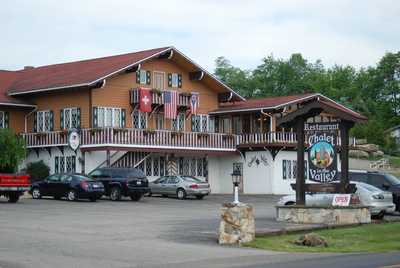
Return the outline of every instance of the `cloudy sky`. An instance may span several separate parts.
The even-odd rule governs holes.
[[[26,65],[37,66],[83,59],[126,53],[144,49],[173,45],[210,71],[214,70],[214,60],[219,56],[226,56],[234,65],[244,68],[255,68],[263,57],[272,54],[276,57],[286,58],[293,53],[301,53],[309,60],[321,59],[325,65],[340,64],[350,64],[357,67],[373,65],[386,51],[400,51],[400,1],[391,0],[292,0],[246,0],[205,0],[199,1],[181,0],[68,0],[64,1],[52,0],[2,0],[0,12],[1,33],[0,46],[0,69],[19,69]]]

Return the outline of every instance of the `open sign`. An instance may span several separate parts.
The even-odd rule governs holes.
[[[349,206],[351,198],[351,194],[335,194],[333,198],[332,205],[333,206]]]

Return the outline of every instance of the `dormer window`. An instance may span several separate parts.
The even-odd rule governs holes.
[[[181,88],[182,86],[182,75],[177,73],[169,73],[168,76],[168,86],[174,88]]]
[[[152,72],[141,69],[136,72],[136,82],[137,84],[146,85],[150,85],[151,83],[151,73]]]

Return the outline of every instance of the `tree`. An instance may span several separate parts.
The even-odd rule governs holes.
[[[262,63],[253,70],[243,70],[234,66],[225,57],[219,57],[217,61],[216,76],[233,88],[237,90],[245,97],[257,98],[261,97],[290,95],[309,92],[318,92],[350,108],[363,114],[369,118],[369,123],[356,125],[350,134],[360,138],[366,138],[370,142],[378,144],[385,148],[391,148],[392,141],[385,130],[400,123],[400,52],[396,53],[386,53],[376,66],[357,69],[351,66],[335,65],[329,68],[324,67],[320,59],[311,64],[300,54],[293,54],[287,59],[278,59],[271,55],[263,58]]]
[[[25,143],[22,137],[16,135],[12,130],[8,129],[0,129],[0,172],[8,173],[12,173],[17,171],[18,167],[26,156]]]

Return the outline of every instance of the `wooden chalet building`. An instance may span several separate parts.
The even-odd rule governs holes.
[[[247,100],[198,65],[174,47],[165,47],[121,55],[38,67],[29,67],[16,71],[0,71],[0,128],[11,128],[25,138],[28,155],[22,167],[32,161],[42,160],[50,166],[52,172],[82,172],[87,173],[100,166],[140,167],[151,181],[166,174],[179,174],[192,175],[209,181],[214,193],[232,193],[231,174],[234,168],[241,169],[243,176],[242,191],[246,193],[268,193],[281,194],[291,192],[289,184],[295,182],[296,156],[296,136],[292,129],[285,129],[277,125],[277,119],[312,101],[319,101],[332,108],[347,113],[364,121],[364,117],[319,94],[310,94]],[[79,129],[80,147],[74,152],[68,144],[68,129]],[[335,121],[333,114],[326,113],[311,119],[315,121]],[[143,113],[143,98],[149,106]],[[176,116],[171,117],[171,106]]]

